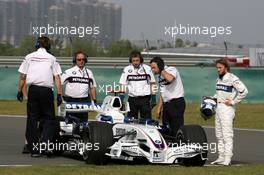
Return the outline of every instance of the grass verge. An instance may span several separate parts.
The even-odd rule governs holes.
[[[24,167],[0,168],[0,174],[6,174],[33,175],[37,174],[48,175],[61,175],[59,174],[68,175],[82,175],[86,174],[93,175],[107,175],[111,174],[120,175],[126,174],[127,175],[160,175],[164,174],[183,175],[234,175],[235,173],[241,175],[246,175],[250,174],[255,175],[264,175],[264,164],[252,164],[250,165],[223,167],[218,166],[212,167],[213,166],[207,167],[189,167],[161,165],[117,165],[99,166],[95,166],[89,165],[85,166],[40,166]]]

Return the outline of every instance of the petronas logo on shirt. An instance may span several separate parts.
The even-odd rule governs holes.
[[[149,75],[145,74],[141,75],[128,75],[127,80],[130,81],[144,81],[148,79]]]

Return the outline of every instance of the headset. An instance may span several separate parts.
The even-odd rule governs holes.
[[[144,60],[140,52],[136,51],[132,51],[129,58],[129,63],[132,63],[132,58],[139,56],[141,65],[144,61]]]
[[[36,50],[40,48],[40,44],[39,39],[38,37],[36,44],[35,43],[35,48]]]
[[[75,52],[73,58],[72,62],[74,63],[72,64],[76,64],[76,58],[78,54],[82,54],[86,57],[85,58],[84,62],[87,63],[88,59],[87,61],[88,56],[83,52],[81,51],[77,51],[79,52]]]
[[[41,39],[47,39],[48,40],[48,44],[45,49],[48,51],[50,50],[51,46],[50,39],[48,37],[42,36],[43,37],[38,37],[37,41],[35,45],[35,48],[36,50],[40,48],[41,47],[40,42]]]
[[[164,69],[165,65],[164,60],[160,57],[156,56],[152,58],[150,62],[151,65],[152,62],[156,63],[159,69],[159,70]]]

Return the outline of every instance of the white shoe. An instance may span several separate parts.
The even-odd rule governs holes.
[[[221,163],[225,161],[225,158],[223,157],[218,157],[215,161],[211,162],[212,165]]]
[[[225,157],[225,160],[222,162],[218,163],[219,165],[230,166],[231,164],[231,158],[229,157]]]

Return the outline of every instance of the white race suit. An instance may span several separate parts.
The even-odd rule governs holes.
[[[222,157],[227,157],[231,158],[233,155],[233,120],[235,116],[235,104],[239,103],[242,99],[246,97],[248,91],[246,87],[243,82],[241,82],[239,78],[233,74],[228,72],[222,78],[218,78],[216,84],[216,93],[214,97],[217,98],[217,104],[215,122],[215,127],[216,137],[218,141],[218,148],[219,156]],[[232,106],[227,106],[224,102],[229,99],[233,100],[232,101]]]

